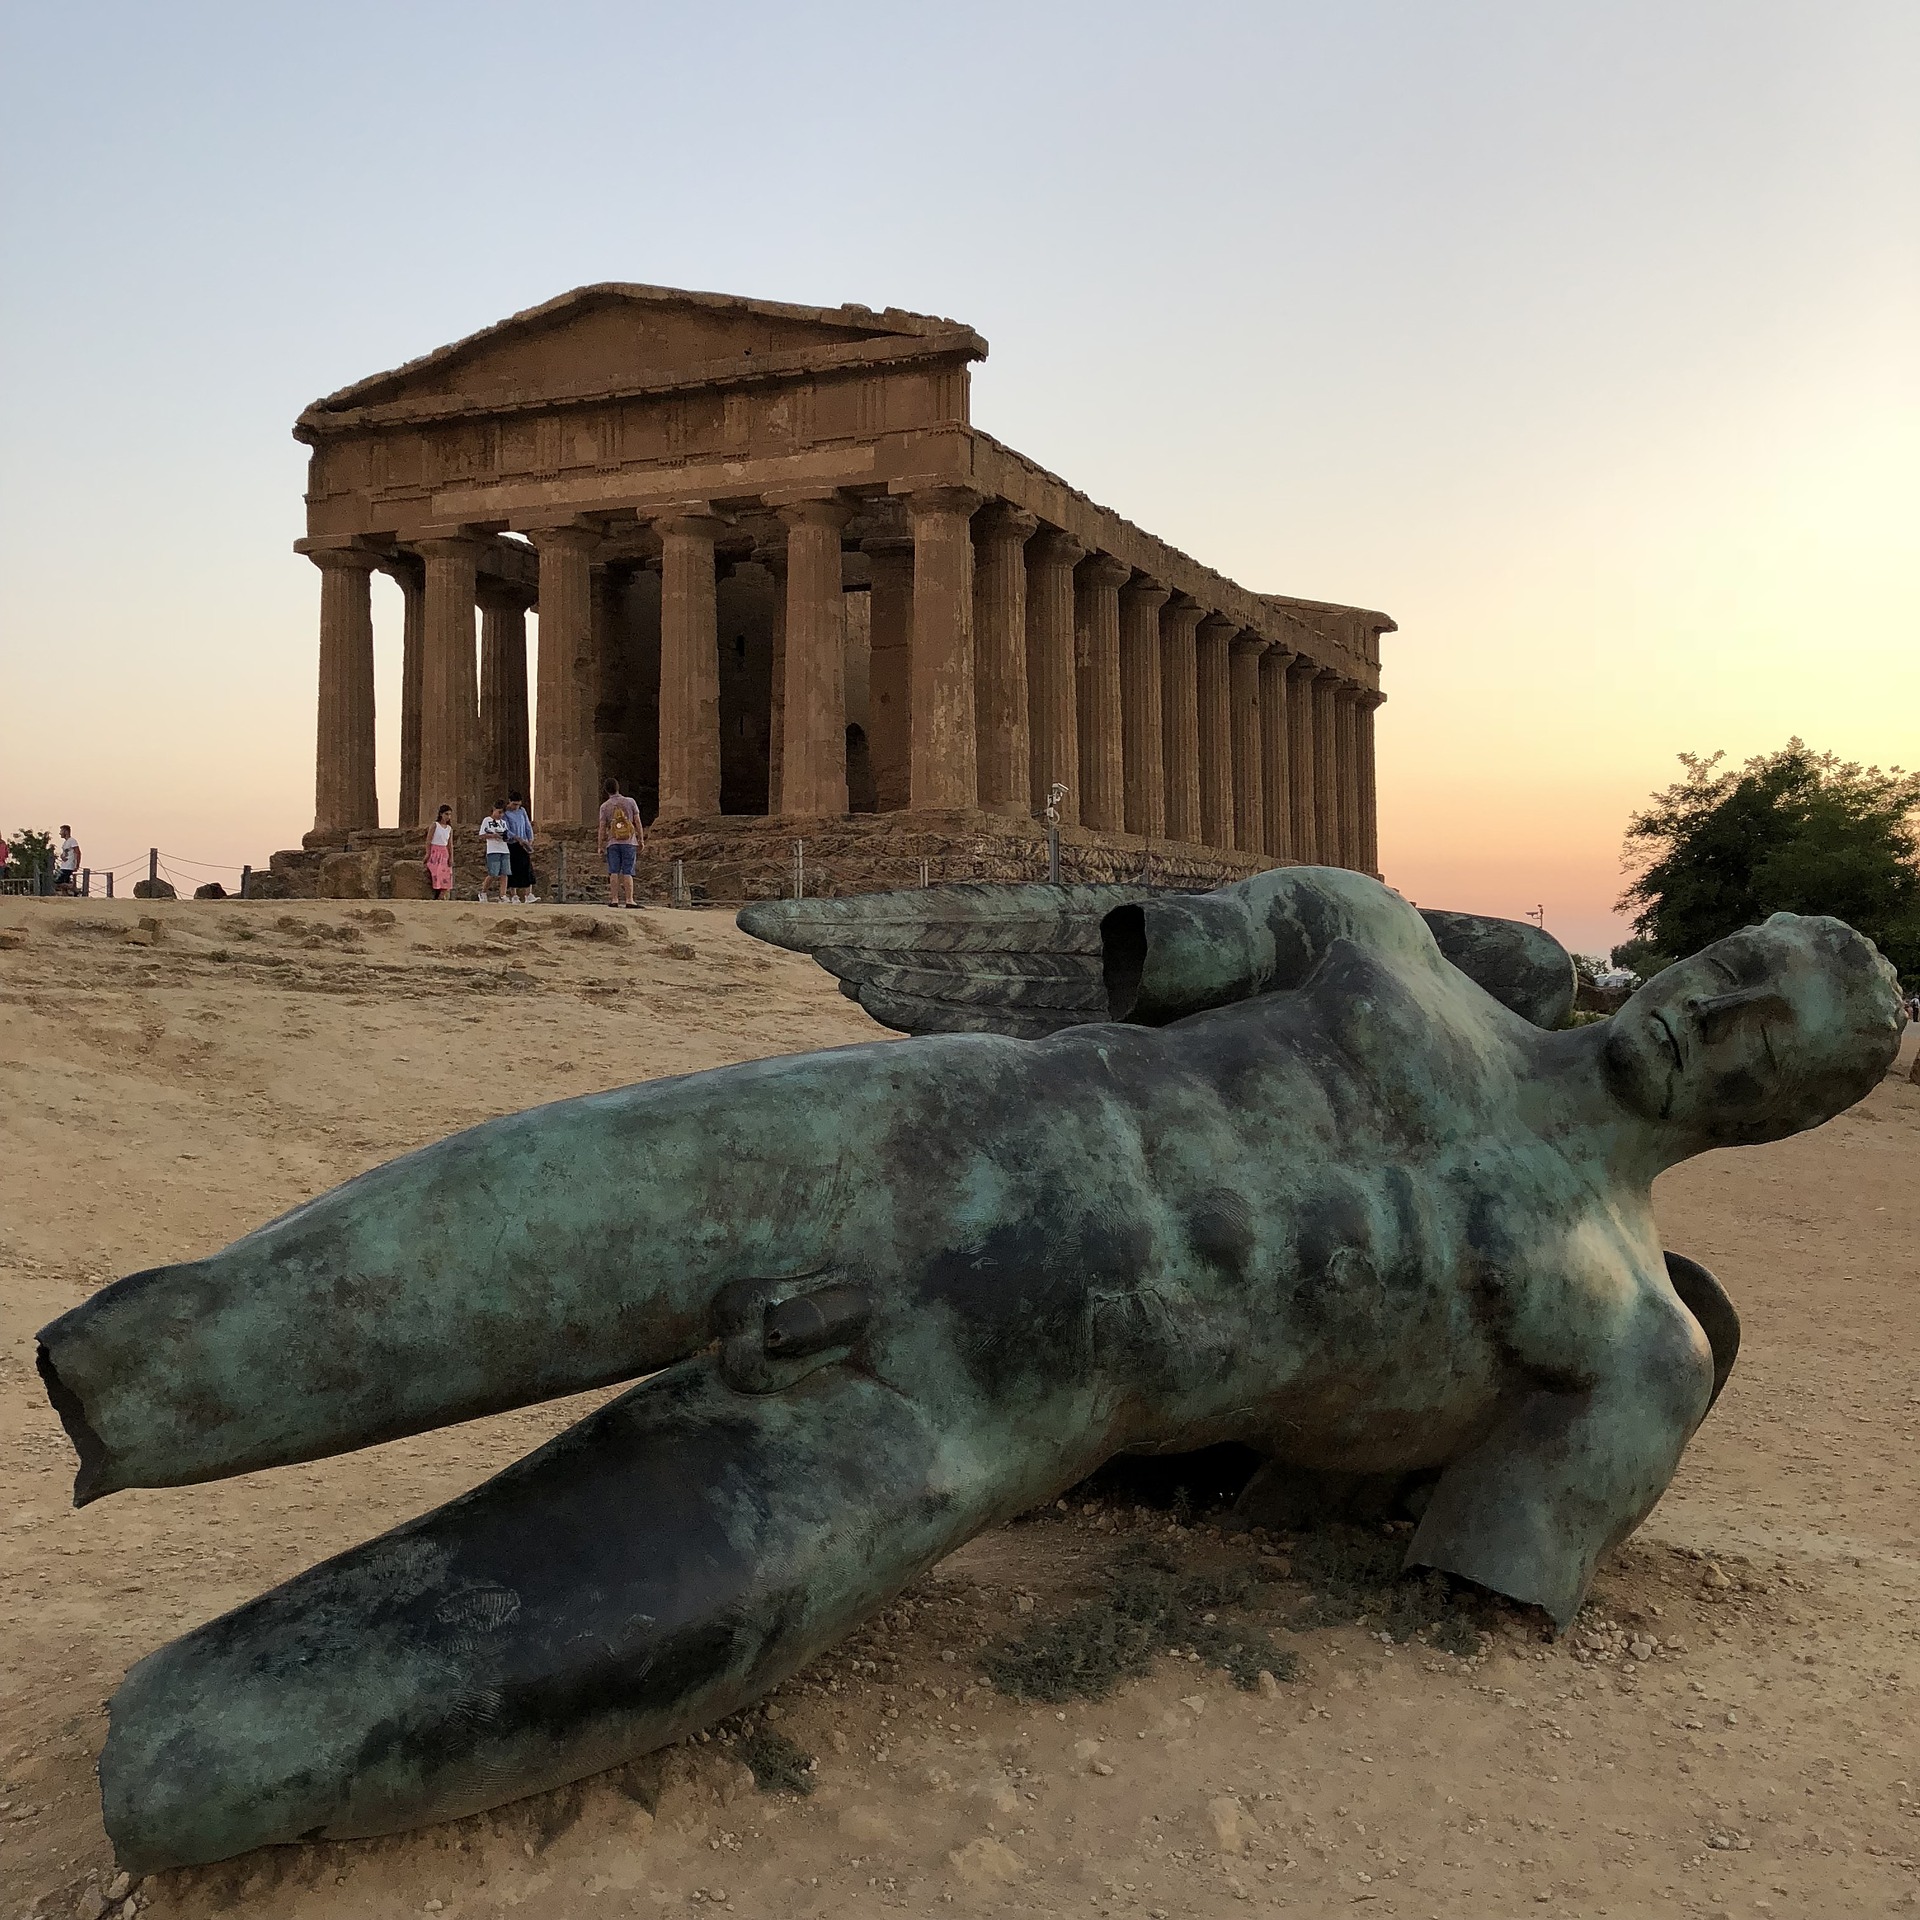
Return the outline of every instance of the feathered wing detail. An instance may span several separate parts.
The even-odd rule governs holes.
[[[1114,907],[1153,897],[1156,890],[1138,886],[974,883],[818,900],[760,902],[741,909],[737,922],[748,934],[790,950],[810,953],[877,1022],[907,1033],[988,1032],[1019,1038],[1040,1038],[1069,1026],[1109,1018],[1102,974],[1101,920]]]

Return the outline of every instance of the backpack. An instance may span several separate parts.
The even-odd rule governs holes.
[[[624,807],[616,807],[611,820],[610,837],[617,839],[626,839],[631,837],[631,829],[627,812]]]

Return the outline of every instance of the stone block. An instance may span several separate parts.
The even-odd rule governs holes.
[[[320,861],[318,897],[328,899],[367,899],[378,897],[372,856],[360,853],[339,852],[326,854]]]
[[[177,891],[171,883],[163,879],[143,880],[135,882],[132,895],[138,900],[172,900],[178,898]]]
[[[220,882],[209,882],[196,887],[193,897],[196,900],[222,900],[231,896]]]
[[[431,880],[423,863],[416,860],[396,859],[391,872],[390,897],[396,900],[422,900],[432,898]]]
[[[0,928],[0,951],[18,950],[27,944],[27,935],[23,929],[11,928]]]

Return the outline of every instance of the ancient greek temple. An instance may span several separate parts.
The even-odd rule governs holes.
[[[1383,613],[1247,590],[1137,527],[970,424],[970,369],[987,343],[963,323],[890,309],[818,308],[636,285],[586,286],[312,404],[293,429],[312,448],[303,551],[321,571],[315,849],[414,838],[444,802],[468,822],[511,787],[529,790],[542,836],[576,835],[593,822],[604,775],[621,780],[665,839],[769,830],[846,836],[904,815],[938,843],[1001,844],[1053,807],[1075,841],[1112,852],[1117,873],[1143,848],[1209,873],[1297,860],[1375,870],[1374,731]],[[405,595],[398,819],[383,830],[376,801],[372,573],[391,574]],[[527,613],[538,612],[530,670]]]

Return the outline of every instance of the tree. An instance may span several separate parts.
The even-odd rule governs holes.
[[[32,879],[52,863],[52,834],[43,830],[18,829],[10,837],[11,858],[3,877],[15,879]]]
[[[1873,940],[1908,980],[1920,979],[1920,845],[1913,816],[1920,805],[1920,775],[1843,762],[1794,738],[1775,753],[1753,757],[1737,770],[1721,766],[1724,756],[1679,755],[1686,775],[1629,820],[1623,864],[1637,872],[1617,905],[1634,913],[1635,940],[1615,951],[1614,960],[1644,975],[1777,911],[1837,916]]]

